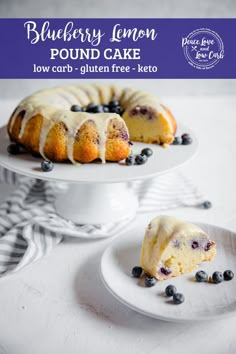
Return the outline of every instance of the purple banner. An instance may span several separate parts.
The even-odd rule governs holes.
[[[236,32],[236,19],[0,19],[0,46],[1,50],[0,61],[0,78],[83,78],[169,78],[236,78],[236,44],[234,36]]]

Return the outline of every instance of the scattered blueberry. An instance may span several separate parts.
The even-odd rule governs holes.
[[[213,283],[221,283],[224,279],[224,277],[222,273],[218,271],[215,271],[212,275],[212,279]]]
[[[153,150],[150,148],[144,148],[143,150],[142,148],[141,155],[147,155],[145,156],[149,157],[153,155]]]
[[[203,202],[200,206],[202,207],[200,208],[208,209],[212,207],[212,203],[210,201],[207,201]]]
[[[165,290],[165,292],[166,296],[167,296],[169,297],[174,295],[177,291],[176,287],[172,285],[168,285]]]
[[[233,279],[234,275],[234,273],[230,270],[226,270],[225,272],[224,270],[223,277],[224,275],[224,280],[228,281]]]
[[[151,287],[155,285],[156,284],[156,280],[155,278],[151,276],[147,276],[145,279],[145,286],[147,287]]]
[[[182,145],[188,145],[192,143],[192,139],[188,134],[187,136],[183,138],[183,135],[182,138]]]
[[[199,271],[195,274],[195,278],[197,282],[207,282],[208,280],[208,275],[205,271],[201,270]]]
[[[126,165],[129,166],[134,165],[135,159],[133,155],[131,155],[127,157],[125,161]]]
[[[76,112],[81,112],[82,111],[82,107],[79,107],[81,106],[74,104],[76,105],[72,105],[71,107],[71,111]]]
[[[191,136],[187,133],[185,133],[181,135],[181,138],[184,139],[189,137]]]
[[[7,151],[9,154],[16,155],[20,152],[20,146],[17,144],[13,143],[11,144],[7,147]]]
[[[173,301],[175,304],[179,304],[183,303],[185,299],[183,294],[179,293],[175,293],[173,296]]]
[[[133,266],[132,273],[133,277],[138,278],[140,278],[141,274],[142,274],[143,270],[141,267],[137,266],[135,266],[134,268]]]
[[[54,166],[54,165],[51,161],[43,160],[41,164],[42,171],[45,172],[49,172],[53,170]]]
[[[175,145],[181,145],[182,143],[182,139],[183,138],[179,137],[176,136],[173,141],[172,144]]]
[[[142,155],[140,154],[136,156],[135,161],[137,165],[141,165],[147,162],[148,159],[146,155]]]

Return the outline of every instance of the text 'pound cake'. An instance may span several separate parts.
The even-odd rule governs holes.
[[[140,265],[146,273],[154,277],[159,280],[163,280],[193,271],[201,262],[213,260],[216,253],[216,247],[215,242],[210,240],[207,234],[199,227],[193,224],[183,221],[182,221],[170,216],[160,216],[153,219],[147,227],[144,239],[142,244]]]

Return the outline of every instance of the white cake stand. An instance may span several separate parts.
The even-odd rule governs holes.
[[[10,142],[7,134],[6,127],[0,128],[0,165],[12,171],[26,176],[50,181],[61,182],[65,182],[69,185],[64,191],[57,196],[56,203],[56,207],[58,214],[67,219],[80,224],[101,224],[119,221],[125,218],[135,216],[138,206],[137,196],[135,195],[127,182],[152,178],[177,168],[187,162],[196,154],[198,147],[197,138],[190,129],[180,124],[177,135],[188,132],[193,139],[193,144],[184,146],[170,146],[165,149],[157,145],[151,145],[140,143],[134,143],[132,149],[134,153],[139,153],[143,148],[148,146],[152,148],[153,154],[145,165],[126,166],[124,162],[103,164],[99,163],[84,164],[79,166],[75,166],[69,163],[55,163],[54,169],[50,172],[42,172],[40,167],[41,159],[32,157],[29,153],[24,153],[17,155],[8,155],[7,148]]]

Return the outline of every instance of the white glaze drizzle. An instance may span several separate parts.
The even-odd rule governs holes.
[[[95,114],[80,112],[75,112],[50,105],[46,106],[40,103],[37,97],[34,97],[31,102],[22,101],[12,118],[10,130],[11,131],[17,116],[21,111],[26,111],[22,121],[21,128],[19,135],[19,139],[23,137],[27,124],[31,118],[37,115],[43,116],[43,121],[40,134],[39,145],[39,151],[42,157],[46,160],[48,160],[44,152],[44,150],[48,134],[54,125],[60,122],[64,123],[67,128],[67,151],[68,159],[74,164],[79,164],[74,158],[74,144],[77,132],[86,121],[91,120],[95,123],[99,138],[99,156],[104,164],[106,161],[106,150],[107,130],[109,121],[115,118],[121,120],[128,133],[128,130],[124,122],[120,116],[114,113],[103,113]],[[63,95],[64,101],[65,102],[67,97],[71,100],[71,94],[67,95],[69,96]],[[62,95],[58,95],[58,99],[60,99]]]
[[[69,160],[74,164],[78,164],[73,157],[74,142],[77,132],[80,128],[87,120],[91,120],[95,123],[99,137],[99,152],[102,162],[105,163],[106,147],[106,139],[108,123],[112,118],[121,119],[124,126],[128,134],[128,129],[125,123],[119,115],[110,113],[92,114],[77,112],[71,112],[70,108],[72,104],[78,104],[85,106],[92,101],[96,103],[101,97],[108,98],[108,87],[111,92],[116,92],[116,87],[110,87],[99,85],[84,85],[82,86],[73,85],[66,87],[58,87],[51,89],[40,91],[24,99],[19,105],[12,117],[9,129],[11,133],[16,119],[20,112],[25,111],[20,130],[19,138],[22,138],[27,124],[32,117],[40,114],[43,118],[43,122],[40,135],[39,152],[46,160],[47,158],[44,154],[44,149],[47,137],[50,130],[56,123],[63,122],[67,128],[67,152]],[[157,98],[146,93],[139,92],[132,89],[124,89],[122,94],[122,90],[118,89],[118,95],[121,99],[121,103],[126,110],[130,109],[138,105],[153,106],[158,113],[164,114],[168,120],[168,115]]]

